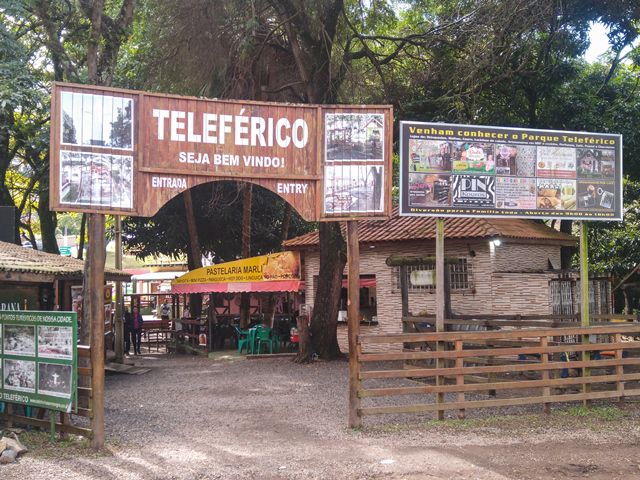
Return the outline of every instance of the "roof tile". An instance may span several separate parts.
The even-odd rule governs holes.
[[[0,272],[13,272],[47,274],[63,277],[82,277],[84,268],[84,261],[70,257],[48,253],[20,246],[12,243],[0,242]],[[105,275],[111,279],[116,280],[130,280],[130,274],[122,271],[111,268],[105,268]]]
[[[565,245],[574,245],[578,240],[571,235],[557,231],[543,224],[524,219],[464,218],[446,218],[445,227],[445,237],[450,239],[457,238],[485,238],[496,237],[542,241],[551,241]],[[359,221],[359,239],[361,243],[387,242],[430,239],[435,239],[435,217],[405,216],[400,217],[396,206],[389,221]],[[318,230],[289,240],[283,244],[287,247],[309,247],[319,244]]]

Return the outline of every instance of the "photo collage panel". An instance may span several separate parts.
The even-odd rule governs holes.
[[[384,211],[385,169],[384,165],[385,145],[385,127],[383,114],[337,113],[326,113],[325,119],[324,211],[327,214],[375,213]]]
[[[464,142],[430,139],[410,138],[408,142],[408,207],[489,208],[515,210],[613,211],[615,207],[615,153],[614,149],[524,145],[512,143]]]
[[[9,391],[51,396],[68,399],[72,399],[73,387],[72,365],[73,357],[73,331],[71,327],[51,326],[16,325],[8,323],[0,326],[0,377],[2,381],[0,388]],[[64,364],[55,361],[66,360]]]

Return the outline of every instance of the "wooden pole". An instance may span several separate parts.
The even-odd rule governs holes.
[[[360,261],[359,254],[358,223],[355,221],[347,221],[347,228],[348,279],[348,333],[349,355],[349,410],[348,423],[350,428],[359,428],[362,424],[360,413],[361,402],[358,396],[358,391],[361,386],[359,375],[360,366],[359,361],[359,350],[358,339],[360,323],[359,322],[359,290],[360,286],[359,271],[359,265]]]
[[[441,333],[445,331],[445,273],[444,250],[444,218],[436,218],[436,331]],[[436,393],[436,402],[439,404],[444,403],[444,393]],[[436,376],[436,386],[444,385],[445,378],[441,376]],[[436,347],[437,352],[445,350],[445,342],[437,342]],[[444,359],[438,358],[436,364],[438,369],[444,368],[445,364]],[[439,420],[444,420],[444,410],[438,410],[437,416]]]
[[[588,254],[588,227],[586,222],[581,221],[580,248],[580,288],[581,294],[580,298],[581,302],[581,327],[590,327],[589,310],[589,277]],[[590,352],[584,351],[582,354],[582,361],[590,361]],[[583,386],[583,393],[590,393],[591,389],[591,384],[585,383]],[[590,367],[583,367],[583,378],[590,376]],[[588,335],[583,335],[582,340],[583,344],[588,344],[590,340]],[[591,405],[591,401],[586,399],[582,402],[586,408]]]
[[[119,363],[124,363],[124,333],[123,310],[122,282],[118,281],[115,284],[116,292],[115,333],[115,361]],[[115,268],[118,270],[122,270],[122,225],[121,216],[117,215],[115,218]]]
[[[92,445],[93,449],[100,449],[104,447],[105,439],[104,412],[104,384],[105,378],[104,365],[104,307],[103,303],[104,287],[105,241],[105,216],[101,214],[90,214],[88,223],[89,243],[86,262],[88,263],[85,296],[90,297],[90,311],[84,313],[89,315],[91,326],[92,407],[93,413],[91,421],[91,427],[93,432]]]

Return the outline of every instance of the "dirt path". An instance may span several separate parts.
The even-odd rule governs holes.
[[[603,414],[579,417],[558,411],[550,416],[523,413],[493,418],[488,410],[467,421],[432,422],[427,416],[367,419],[361,432],[346,429],[347,362],[294,365],[286,358],[262,360],[210,359],[182,356],[145,356],[140,362],[153,370],[142,376],[113,375],[107,377],[107,418],[108,448],[97,455],[85,447],[64,445],[56,450],[42,443],[16,465],[0,467],[0,478],[28,480],[45,479],[185,479],[497,479],[572,478],[619,479],[640,478],[640,408],[634,403],[626,404],[622,410],[606,409]]]

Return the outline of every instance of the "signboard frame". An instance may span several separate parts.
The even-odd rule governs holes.
[[[207,99],[86,85],[54,82],[52,91],[50,143],[51,147],[50,202],[52,210],[135,216],[152,216],[173,197],[194,186],[217,180],[247,181],[268,189],[288,202],[306,219],[312,221],[340,221],[356,219],[388,220],[391,213],[393,119],[393,107],[389,105],[336,105],[290,104],[267,102]],[[371,143],[381,142],[379,165],[384,180],[381,189],[382,204],[367,212],[346,210],[325,213],[325,169],[327,164],[325,138],[325,114],[382,115],[380,139],[373,139]],[[271,138],[265,133],[281,119],[290,127],[294,122],[292,112],[304,116],[308,130],[308,143],[296,150],[302,157],[286,156],[283,152],[291,152],[295,134],[289,129],[291,140],[287,148],[269,144],[278,134],[271,132]],[[206,115],[219,115],[217,120],[242,117],[242,135],[251,139],[252,144],[235,144],[237,137],[226,131],[226,145],[221,136],[215,144],[204,144],[205,133],[211,141],[214,130],[206,131]],[[246,153],[271,152],[270,148],[280,156],[283,168],[272,170],[240,162],[235,169],[223,164],[225,156],[240,157],[246,162]],[[130,141],[128,130],[122,130],[120,142],[113,139],[115,118],[125,112],[130,101],[131,108],[126,117],[131,124]],[[63,94],[83,96],[81,106],[63,107]],[[106,116],[107,97],[122,98],[120,109]],[[245,131],[246,125],[253,126],[254,120],[258,126],[267,124],[261,138]],[[84,130],[98,133],[89,136],[81,132],[86,116],[95,113],[101,121],[85,125]],[[196,163],[203,154],[209,155],[209,165],[205,167]],[[73,132],[73,141],[63,142],[66,129]],[[131,196],[121,194],[121,186],[129,183]],[[83,183],[82,172],[90,172],[91,180]],[[352,197],[354,205],[361,202],[357,194]],[[77,109],[82,120],[77,123],[75,117]],[[216,126],[221,132],[226,128],[224,123]],[[61,173],[61,161],[65,166],[65,178]],[[363,180],[365,187],[372,182],[368,177]],[[213,156],[218,155],[219,163],[214,165]],[[82,203],[87,194],[90,199],[87,205]],[[172,164],[167,163],[167,155],[172,155]],[[90,98],[101,96],[98,103]],[[89,103],[86,115],[84,103]],[[119,147],[124,141],[127,149]],[[188,142],[190,138],[200,142]]]
[[[623,202],[622,198],[623,190],[623,151],[622,136],[618,134],[550,130],[410,121],[400,121],[400,215],[406,216],[548,219],[552,218],[583,221],[622,221]],[[483,177],[477,172],[454,171],[453,155],[449,155],[449,165],[431,167],[431,159],[425,171],[410,171],[410,156],[409,147],[410,127],[425,130],[429,129],[429,133],[417,133],[423,141],[447,143],[484,143],[494,145],[512,144],[516,146],[535,148],[534,174],[519,176],[510,174],[498,175],[497,158],[493,159],[493,172],[487,173],[486,191],[493,189],[493,206],[454,205],[453,177]],[[434,185],[430,188],[434,197],[436,190],[435,181],[447,176],[449,183],[448,187],[449,202],[447,206],[427,205],[423,207],[409,205],[409,173],[423,173],[434,178]],[[498,178],[526,180],[535,187],[534,208],[497,208],[496,183]],[[612,177],[599,181],[592,177],[579,177],[577,150],[598,147],[613,151],[614,172]],[[574,149],[574,172],[568,172],[569,178],[552,174],[538,175],[539,164],[547,163],[538,161],[538,147]],[[590,184],[606,183],[615,190],[607,200],[613,203],[613,212],[578,210],[579,188],[588,184],[586,188],[597,189]],[[563,181],[568,184],[568,189],[573,189],[574,202],[573,210],[540,209],[538,201],[544,200],[542,193],[551,192],[548,201],[557,202],[563,190],[561,185]],[[478,132],[496,136],[492,138],[470,136]],[[594,142],[607,140],[614,143],[602,146]],[[558,183],[547,190],[544,186],[545,182]],[[493,179],[492,186],[488,183]]]
[[[77,316],[75,312],[44,311],[0,311],[0,401],[70,413],[74,412],[77,407]],[[52,338],[48,343],[44,343],[45,334]],[[14,370],[7,373],[8,366]],[[47,380],[45,376],[50,374],[51,379]],[[11,335],[11,341],[7,335]]]

